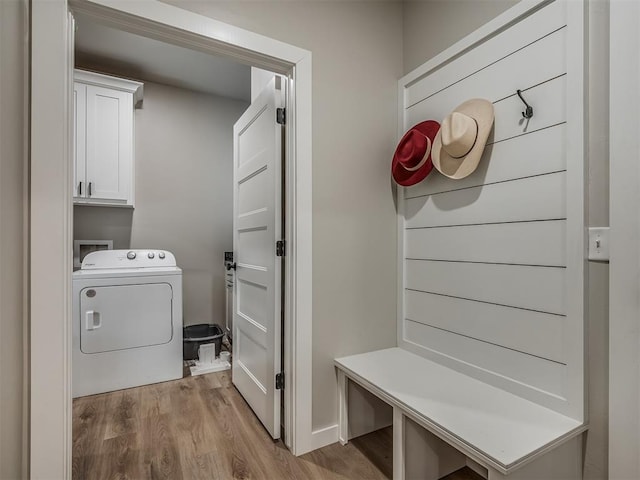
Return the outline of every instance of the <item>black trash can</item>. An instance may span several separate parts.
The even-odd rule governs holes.
[[[199,346],[203,344],[216,343],[216,355],[220,354],[224,332],[220,326],[216,324],[197,324],[183,327],[183,356],[184,360],[194,360],[198,359],[198,352]]]

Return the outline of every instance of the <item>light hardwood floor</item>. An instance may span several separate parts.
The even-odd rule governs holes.
[[[195,377],[76,399],[73,403],[73,476],[74,480],[95,479],[279,479],[390,479],[392,475],[392,439],[390,428],[353,440],[346,446],[335,444],[297,458],[292,455],[281,442],[274,443],[232,384],[229,371]],[[479,478],[469,471],[461,471],[446,478],[450,480],[463,480]]]

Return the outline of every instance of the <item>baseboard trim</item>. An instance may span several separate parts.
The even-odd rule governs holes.
[[[326,427],[312,431],[311,438],[311,450],[315,450],[337,442],[338,442],[338,424],[337,424]]]

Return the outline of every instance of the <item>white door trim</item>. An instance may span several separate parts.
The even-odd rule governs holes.
[[[31,187],[30,217],[31,392],[30,470],[32,478],[71,478],[71,470],[70,311],[72,215],[70,122],[71,110],[69,98],[72,81],[69,54],[66,44],[73,30],[68,27],[68,0],[34,0],[32,6]],[[311,52],[154,0],[82,0],[71,2],[71,8],[122,29],[235,59],[248,64],[286,75],[290,82],[287,101],[288,115],[286,168],[288,173],[286,188],[287,245],[285,299],[285,353],[287,442],[293,453],[299,455],[313,449],[311,361],[312,343],[312,129]]]
[[[640,169],[638,163],[640,156],[640,120],[637,113],[640,102],[640,56],[637,51],[640,46],[640,6],[637,2],[610,1],[610,153],[610,246],[609,331],[609,478],[614,479],[640,478],[640,351]]]

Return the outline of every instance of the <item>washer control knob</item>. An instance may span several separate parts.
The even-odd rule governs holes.
[[[158,255],[159,259],[164,259],[165,257],[165,253],[163,252],[159,252]]]
[[[151,259],[152,259],[156,256],[155,255],[153,252],[149,252],[148,254],[148,258]]]
[[[127,254],[127,258],[130,260],[132,260],[136,258],[136,253],[133,251],[129,251]]]

